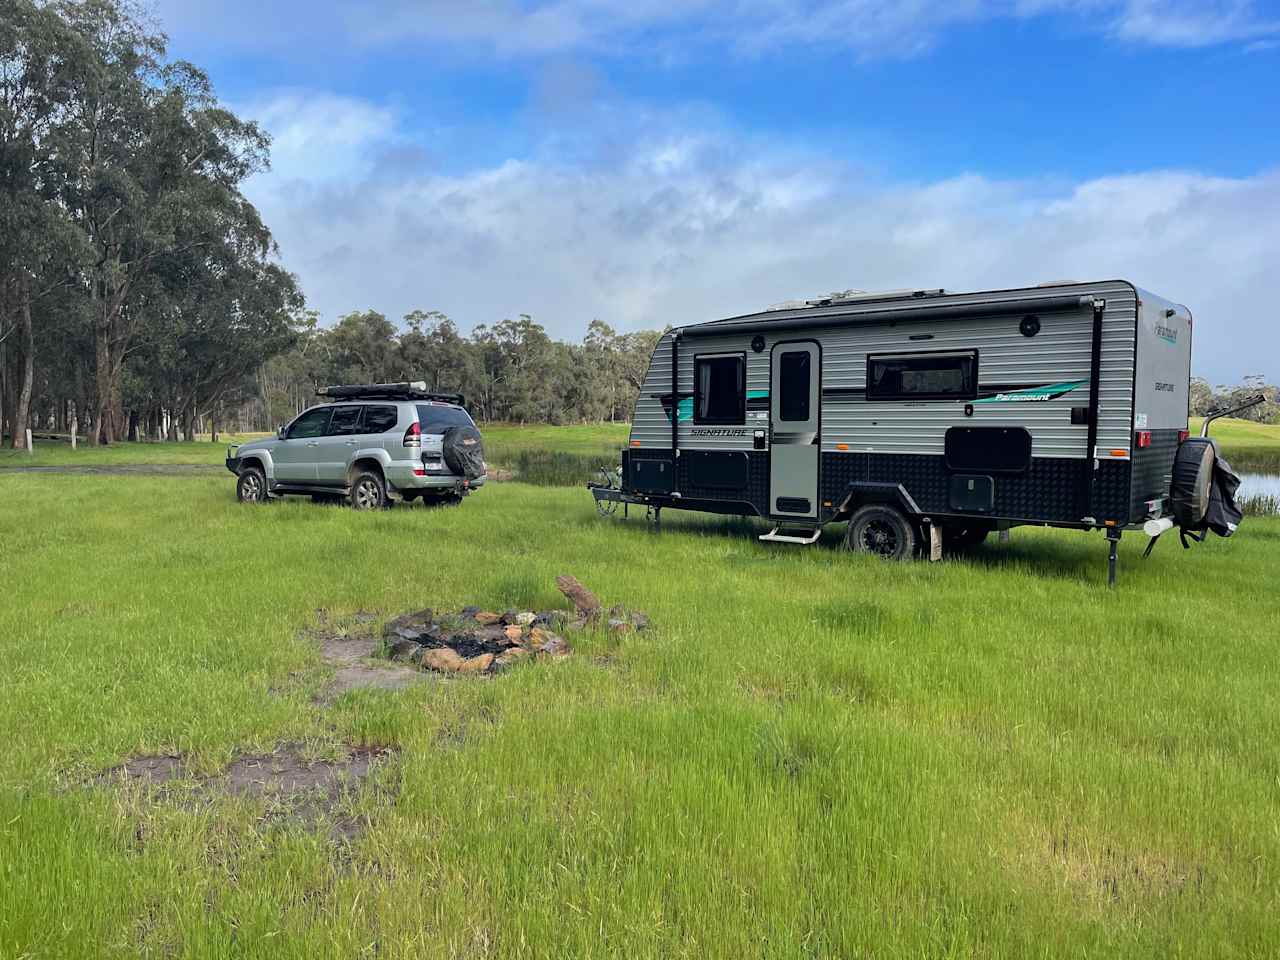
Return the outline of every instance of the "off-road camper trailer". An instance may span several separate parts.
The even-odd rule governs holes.
[[[981,539],[993,530],[1028,524],[1107,530],[1114,543],[1121,531],[1172,517],[1171,485],[1175,456],[1187,435],[1192,323],[1188,309],[1119,280],[959,294],[926,290],[789,303],[755,314],[672,329],[658,343],[640,392],[617,489],[595,489],[597,501],[645,504],[656,514],[664,508],[760,516],[775,526],[763,539],[812,543],[827,522],[849,519],[849,546],[895,558]]]

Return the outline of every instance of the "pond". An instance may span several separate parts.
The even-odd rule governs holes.
[[[1270,510],[1263,508],[1261,512],[1275,512],[1280,513],[1280,474],[1264,473],[1241,473],[1241,484],[1236,497],[1237,501],[1243,504],[1244,500],[1256,498],[1260,499],[1265,498],[1270,500]]]
[[[1242,482],[1239,491],[1239,496],[1254,496],[1265,495],[1280,498],[1280,474],[1250,473],[1240,473]]]

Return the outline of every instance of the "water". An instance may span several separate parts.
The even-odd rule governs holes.
[[[1240,473],[1242,483],[1236,496],[1243,498],[1263,495],[1280,498],[1280,474],[1256,473]]]

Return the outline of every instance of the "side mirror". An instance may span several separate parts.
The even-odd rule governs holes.
[[[277,429],[276,435],[278,439],[282,440],[286,439],[286,426],[282,426]]]

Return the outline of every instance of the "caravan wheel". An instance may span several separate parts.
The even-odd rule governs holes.
[[[874,555],[887,560],[904,560],[912,558],[915,554],[917,537],[915,528],[903,513],[892,506],[876,504],[862,507],[854,513],[850,520],[846,534],[846,547],[852,551]]]

